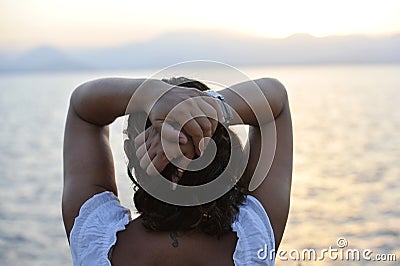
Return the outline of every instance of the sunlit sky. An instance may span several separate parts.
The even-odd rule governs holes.
[[[400,0],[337,0],[333,1],[319,0],[290,1],[284,0],[267,1],[263,0],[230,1],[208,0],[197,1],[185,0],[144,0],[140,1],[126,0],[105,1],[99,0],[0,0],[0,49],[25,49],[41,45],[51,45],[59,47],[83,47],[116,45],[145,40],[170,31],[187,30],[207,30],[212,29],[242,33],[260,36],[281,38],[297,33],[307,33],[317,36],[358,34],[381,35],[400,33]]]

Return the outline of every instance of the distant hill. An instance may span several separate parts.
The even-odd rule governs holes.
[[[312,64],[341,64],[388,63],[400,63],[400,34],[391,36],[371,37],[359,35],[337,36],[319,38],[304,34],[298,34],[282,39],[260,38],[251,36],[212,31],[180,31],[161,35],[146,42],[133,43],[114,47],[85,49],[61,50],[51,47],[39,47],[25,53],[12,55],[0,54],[0,71],[10,71],[77,70],[88,69],[99,70],[156,67],[162,67],[183,61],[201,59],[219,61],[237,66],[242,65]]]
[[[72,58],[71,56],[57,49],[50,47],[46,46],[42,46],[20,55],[9,56],[6,62],[0,63],[0,71],[43,71],[52,70],[56,71],[69,70],[76,70],[88,68],[84,63],[80,63]]]

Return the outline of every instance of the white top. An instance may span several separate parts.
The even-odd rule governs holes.
[[[115,245],[117,238],[117,232],[125,230],[125,226],[131,221],[131,215],[129,210],[121,205],[117,197],[111,192],[102,192],[87,200],[82,206],[70,234],[70,246],[73,263],[73,265],[96,266],[110,266],[111,264],[108,255],[111,248]],[[232,223],[232,230],[237,233],[238,239],[233,257],[235,265],[274,265],[274,253],[270,251],[275,249],[273,230],[269,220],[268,216],[260,202],[255,198],[248,195],[243,205],[239,207],[239,213],[236,220]]]

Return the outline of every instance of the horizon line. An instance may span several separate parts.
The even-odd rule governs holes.
[[[250,39],[265,40],[284,40],[299,36],[309,37],[314,39],[337,38],[342,38],[354,36],[369,38],[386,38],[400,35],[400,31],[398,32],[377,34],[361,33],[339,34],[332,34],[320,36],[305,32],[299,32],[281,37],[263,36],[256,34],[251,34],[240,32],[222,30],[222,29],[209,30],[205,29],[188,30],[182,29],[184,30],[172,30],[157,34],[149,38],[139,40],[135,40],[112,44],[97,45],[81,44],[64,46],[53,43],[45,43],[37,44],[22,48],[19,48],[7,46],[2,47],[0,43],[0,54],[4,55],[10,53],[15,54],[19,54],[36,50],[42,48],[51,48],[57,50],[70,50],[68,51],[91,49],[99,49],[123,47],[123,46],[150,42],[156,40],[161,37],[169,34],[190,33],[222,33],[222,36],[236,37],[239,36],[245,36]]]

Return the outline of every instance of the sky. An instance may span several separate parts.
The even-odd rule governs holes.
[[[369,35],[386,35],[400,33],[400,1],[396,0],[304,0],[300,1],[276,0],[248,0],[244,1],[206,0],[199,1],[185,0],[144,0],[140,1],[126,0],[107,1],[103,0],[0,0],[0,50],[9,50],[28,49],[38,46],[49,45],[61,48],[80,47],[103,47],[143,41],[161,34],[181,30],[216,30],[264,37],[283,38],[298,33],[307,33],[319,37],[334,35],[362,34]]]

